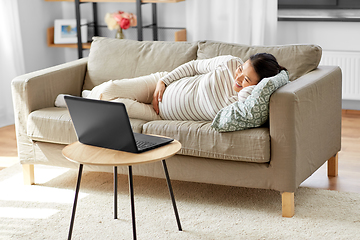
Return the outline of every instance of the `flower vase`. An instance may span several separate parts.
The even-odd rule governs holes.
[[[115,38],[120,39],[125,39],[124,32],[123,34],[123,29],[120,27],[116,33]]]

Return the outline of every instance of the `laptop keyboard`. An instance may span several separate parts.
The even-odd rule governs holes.
[[[136,144],[138,148],[138,150],[141,150],[142,149],[151,147],[157,144],[157,143],[150,142],[144,141],[140,141],[136,140]]]

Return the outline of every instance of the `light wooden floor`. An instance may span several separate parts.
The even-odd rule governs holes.
[[[342,124],[342,149],[339,153],[339,173],[338,177],[328,178],[327,175],[327,166],[325,164],[320,168],[311,176],[303,182],[301,186],[313,188],[317,188],[335,190],[349,192],[356,192],[360,193],[360,111],[347,111],[343,111]],[[14,124],[0,129],[0,170],[17,162],[17,150]]]
[[[1,170],[12,165],[17,162],[18,162],[17,153],[17,146],[16,142],[15,129],[14,125],[10,125],[5,127],[0,128],[0,170]]]

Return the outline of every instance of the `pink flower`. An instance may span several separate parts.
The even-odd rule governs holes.
[[[123,19],[122,14],[117,13],[116,12],[113,16],[115,20],[116,20],[119,25],[122,19]]]
[[[122,29],[128,29],[130,26],[130,20],[127,18],[122,18],[119,25]]]
[[[123,12],[121,14],[123,18],[125,18],[130,19],[132,14],[133,13]]]
[[[121,11],[117,11],[119,12],[111,13],[107,13],[105,17],[105,21],[107,24],[109,29],[112,30],[118,28],[127,29],[132,26],[136,26],[137,24],[137,19],[135,14]]]
[[[137,19],[136,15],[132,14],[131,13],[130,24],[132,26],[137,26]]]

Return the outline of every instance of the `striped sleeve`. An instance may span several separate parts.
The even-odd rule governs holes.
[[[172,71],[162,78],[159,80],[162,80],[165,84],[167,86],[174,82],[186,77],[190,77],[194,76],[208,73],[212,71],[217,68],[220,64],[222,64],[227,61],[231,58],[235,58],[232,56],[226,55],[224,56],[220,56],[208,59],[198,60],[193,60],[184,64],[181,65]]]
[[[244,88],[240,91],[239,91],[238,95],[238,99],[240,102],[244,102],[248,96],[250,96],[252,92],[256,85],[252,85]]]

